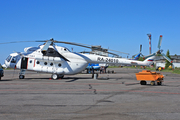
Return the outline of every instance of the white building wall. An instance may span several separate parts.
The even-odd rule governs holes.
[[[156,68],[159,67],[165,67],[165,63],[157,62],[156,63]],[[180,68],[180,63],[173,63],[174,67]]]

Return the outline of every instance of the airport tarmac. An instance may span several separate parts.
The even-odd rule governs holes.
[[[180,75],[176,74],[169,73],[165,73],[161,72],[165,76],[164,81],[162,86],[151,86],[149,82],[147,85],[140,85],[136,78],[135,74],[142,70],[126,68],[117,68],[112,70],[114,70],[116,74],[99,74],[99,79],[92,79],[90,74],[80,74],[69,76],[65,76],[65,79],[54,80],[50,79],[51,74],[38,74],[34,72],[27,72],[25,78],[26,79],[18,79],[19,70],[5,70],[5,75],[0,82],[0,118],[3,120],[126,120],[130,119],[135,120],[180,120]]]

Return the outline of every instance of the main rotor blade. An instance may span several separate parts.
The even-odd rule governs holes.
[[[67,44],[74,45],[87,48],[92,49],[92,47],[97,47],[95,46],[85,44],[77,43],[69,42],[59,41],[55,40],[54,43],[62,43]],[[120,53],[124,54],[128,54],[128,55],[130,54],[122,52],[109,49],[106,50],[108,50]],[[117,54],[109,52],[105,52],[113,55],[117,55]],[[103,49],[105,48],[100,48]],[[100,51],[102,50],[97,50]],[[97,48],[99,48],[98,46]],[[104,51],[103,50],[103,52],[104,52]]]
[[[119,55],[111,52],[103,51],[104,52],[110,54],[117,56],[119,56]]]
[[[43,40],[29,41],[18,41],[10,42],[0,43],[1,44],[7,44],[14,43],[29,42],[46,42],[46,43],[42,50],[43,51],[45,52],[48,48],[51,43],[62,43],[67,44],[74,45],[87,48],[92,49],[92,47],[96,48],[96,46],[89,45],[85,44],[77,43],[69,42],[59,41],[51,39],[49,40]],[[126,53],[114,50],[101,48],[102,50],[102,52],[108,53],[114,55],[119,56],[117,54],[110,52],[106,52],[105,50],[113,51],[118,53],[125,54],[129,55],[129,53]],[[99,51],[101,51],[101,50],[96,49]],[[98,46],[97,48],[99,48]]]
[[[35,41],[15,41],[13,42],[8,42],[0,43],[1,44],[7,44],[16,43],[29,42],[37,42]]]
[[[47,50],[52,42],[53,41],[47,41],[41,51],[43,52],[47,51]]]
[[[140,54],[144,57],[144,56],[141,52]]]
[[[162,35],[160,35],[159,40],[158,47],[160,50],[162,39]]]
[[[67,44],[74,45],[82,47],[89,48],[91,49],[91,47],[89,47],[90,45],[83,44],[70,42],[59,41],[55,40],[54,43],[62,43]]]
[[[151,54],[143,57],[146,59],[152,56],[156,55],[156,53]]]
[[[49,40],[38,40],[34,41],[18,41],[8,42],[0,43],[1,44],[5,44],[18,43],[31,42],[47,42]]]
[[[141,54],[142,47],[142,43],[140,46],[140,52]]]
[[[172,60],[163,53],[161,53],[163,57],[171,63],[174,62]]]
[[[118,53],[125,54],[129,55],[129,53],[122,52],[110,49],[107,50],[113,51]]]

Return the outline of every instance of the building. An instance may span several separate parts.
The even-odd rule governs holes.
[[[155,58],[157,59],[154,60],[155,65],[156,63],[156,68],[161,67],[165,67],[166,60],[163,56],[159,56]],[[179,69],[180,65],[180,55],[170,55],[172,62],[173,60],[173,65],[174,67],[178,67]]]

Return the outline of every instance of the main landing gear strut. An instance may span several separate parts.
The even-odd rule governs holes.
[[[19,74],[19,79],[24,79],[25,78],[25,74],[26,70],[25,69],[21,69],[21,70]]]

